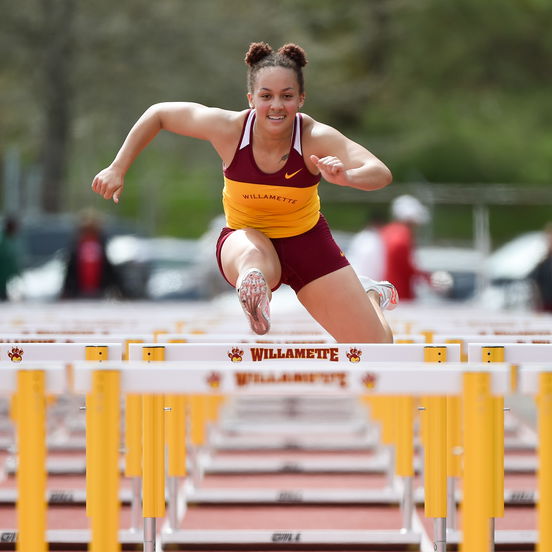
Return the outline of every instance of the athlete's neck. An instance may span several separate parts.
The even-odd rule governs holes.
[[[252,131],[252,137],[256,147],[263,150],[275,151],[284,150],[288,151],[291,147],[291,143],[293,134],[293,125],[289,128],[282,129],[280,132],[266,132],[261,126],[257,124],[257,119],[255,119]]]

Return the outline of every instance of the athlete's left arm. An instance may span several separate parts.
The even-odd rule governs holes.
[[[366,190],[374,190],[383,188],[392,182],[392,174],[388,167],[374,155],[364,147],[348,138],[335,129],[327,125],[312,121],[311,125],[307,125],[308,130],[305,134],[304,146],[306,157],[320,172],[322,177],[327,181],[336,185],[345,186]]]

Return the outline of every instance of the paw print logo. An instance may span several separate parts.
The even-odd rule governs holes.
[[[350,362],[355,363],[356,363],[360,362],[362,354],[362,350],[355,348],[351,348],[349,353],[346,354],[346,355]]]
[[[375,373],[373,373],[367,372],[362,378],[362,382],[365,388],[370,390],[375,388],[377,381],[377,377]]]
[[[213,389],[219,389],[221,382],[221,378],[222,380],[221,374],[218,372],[211,372],[206,379],[208,385]]]
[[[21,349],[17,347],[13,347],[9,353],[8,352],[8,356],[12,362],[21,362],[23,358],[24,351]]]
[[[233,347],[231,351],[227,353],[229,358],[233,362],[241,362],[243,359],[244,351],[237,347]]]

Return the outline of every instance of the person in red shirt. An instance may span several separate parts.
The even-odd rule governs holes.
[[[417,277],[428,278],[428,274],[421,270],[415,265],[414,258],[415,238],[414,234],[415,228],[428,222],[430,218],[428,209],[414,197],[409,195],[403,195],[396,198],[393,202],[391,208],[392,221],[381,229],[381,235],[384,245],[386,261],[384,279],[393,283],[401,299],[407,301],[415,299],[414,284]]]
[[[94,213],[87,211],[81,215],[78,233],[74,242],[70,249],[62,294],[63,298],[80,298],[95,299],[104,297],[111,291],[120,294],[121,290],[120,280],[114,267],[107,257],[105,241],[98,216]]]

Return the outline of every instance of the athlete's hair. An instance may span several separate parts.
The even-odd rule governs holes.
[[[253,93],[255,82],[258,73],[262,68],[269,67],[282,67],[291,69],[295,72],[299,86],[299,93],[304,94],[304,81],[302,68],[307,64],[306,52],[298,45],[291,43],[285,44],[275,52],[270,45],[264,42],[251,43],[245,57],[245,61],[249,68],[247,78],[248,92]]]

